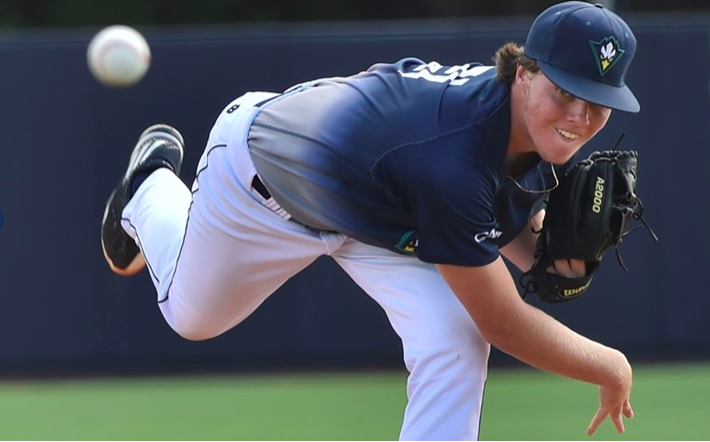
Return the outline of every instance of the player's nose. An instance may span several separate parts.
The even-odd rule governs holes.
[[[577,125],[585,126],[590,124],[589,112],[590,110],[590,104],[583,100],[579,99],[575,99],[568,105],[567,112],[567,119]]]

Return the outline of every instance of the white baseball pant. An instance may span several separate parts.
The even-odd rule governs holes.
[[[477,440],[490,346],[482,338],[470,317],[432,264],[362,243],[340,234],[316,232],[283,218],[264,205],[264,199],[251,186],[255,172],[246,141],[250,124],[258,110],[252,105],[268,98],[270,93],[247,93],[228,105],[216,121],[199,164],[192,192],[168,169],[159,169],[145,180],[123,212],[123,226],[139,245],[158,293],[159,307],[167,323],[180,335],[189,340],[203,340],[218,336],[241,322],[285,282],[322,255],[331,256],[363,290],[383,308],[392,326],[402,340],[405,365],[410,372],[407,385],[408,400],[400,434],[402,440]],[[237,111],[226,112],[236,104],[241,104]]]

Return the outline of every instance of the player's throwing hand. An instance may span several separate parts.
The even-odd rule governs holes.
[[[599,385],[599,393],[600,405],[588,428],[587,433],[591,436],[606,418],[610,417],[618,433],[623,433],[625,430],[622,414],[628,418],[632,418],[634,414],[630,402],[630,394],[632,382],[632,371],[628,362],[624,362],[626,366],[622,368],[623,373],[620,377],[619,381],[610,383],[609,385]]]

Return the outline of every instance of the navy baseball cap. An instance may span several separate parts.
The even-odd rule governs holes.
[[[617,15],[600,4],[592,4],[580,1],[568,1],[551,6],[540,14],[532,24],[523,50],[526,55],[536,60],[541,70],[550,81],[562,89],[583,100],[606,107],[627,112],[637,112],[641,109],[637,99],[625,83],[625,78],[636,50],[636,39],[628,25]]]

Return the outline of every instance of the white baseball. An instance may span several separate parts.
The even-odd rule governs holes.
[[[89,68],[94,77],[102,83],[109,86],[123,87],[130,86],[141,80],[146,73],[150,65],[151,59],[150,47],[144,37],[134,29],[123,25],[115,25],[103,29],[92,38],[87,51],[87,59]]]

